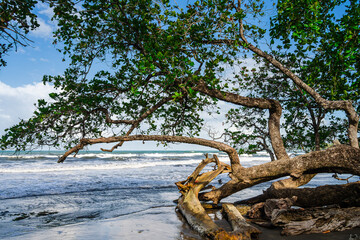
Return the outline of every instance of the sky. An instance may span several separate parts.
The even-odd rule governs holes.
[[[16,124],[21,119],[26,119],[30,118],[35,108],[34,104],[40,99],[48,99],[48,94],[55,90],[51,85],[44,85],[42,81],[43,75],[61,75],[67,67],[68,62],[63,60],[63,55],[57,51],[56,46],[52,45],[53,40],[52,33],[56,28],[56,24],[51,21],[52,10],[44,4],[38,4],[36,10],[40,27],[30,33],[28,37],[33,41],[30,46],[24,47],[18,47],[17,51],[10,51],[5,58],[8,66],[0,68],[0,135],[4,134],[6,129]],[[144,144],[139,144],[139,142],[129,142],[124,144],[121,150],[208,150],[209,148],[200,146],[185,144],[172,144],[168,147],[159,146],[155,143],[148,142]],[[221,119],[207,116],[206,122],[221,128],[222,124]],[[91,147],[91,150],[96,150],[102,147],[107,147],[111,148],[113,146],[96,145]]]

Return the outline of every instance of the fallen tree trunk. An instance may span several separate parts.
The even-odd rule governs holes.
[[[356,227],[360,227],[360,207],[353,207],[351,208],[322,208],[304,209],[278,210],[277,213],[273,213],[271,221],[273,225],[278,226],[283,228],[282,234],[287,235],[309,234],[312,233],[320,233],[336,231],[342,231]]]
[[[342,207],[356,206],[360,207],[360,181],[356,182],[342,185],[329,185],[321,186],[314,188],[306,188],[294,189],[290,188],[282,189],[269,189],[259,196],[249,199],[237,202],[236,204],[240,203],[243,204],[253,204],[266,201],[267,199],[271,199],[290,198],[296,195],[297,199],[295,205],[301,207],[314,207],[319,206],[332,205],[336,204]]]
[[[360,150],[346,145],[339,145],[326,149],[327,150],[313,152],[289,159],[282,159],[255,166],[248,168],[242,168],[241,171],[231,173],[235,176],[235,177],[221,187],[212,191],[204,193],[199,195],[200,200],[209,201],[217,203],[222,199],[233,194],[234,193],[257,184],[286,176],[290,176],[296,179],[306,174],[323,173],[347,173],[356,175],[360,175]]]

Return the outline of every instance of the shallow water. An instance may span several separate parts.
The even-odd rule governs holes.
[[[144,152],[117,152],[113,153],[93,152],[80,153],[76,158],[70,156],[63,164],[56,164],[57,159],[61,152],[34,152],[27,154],[13,155],[9,152],[0,152],[0,238],[4,239],[56,228],[60,226],[70,226],[74,224],[84,223],[91,224],[101,220],[130,216],[134,218],[138,214],[158,208],[168,208],[174,211],[175,207],[173,201],[180,195],[174,183],[187,178],[204,157],[204,152],[187,152],[183,151],[163,152],[142,151]],[[240,192],[230,197],[224,201],[234,201],[255,196],[268,187],[269,183],[258,185]],[[267,155],[241,156],[241,163],[246,167],[271,161]],[[324,174],[316,177],[309,185],[314,186],[325,183],[342,183],[331,178],[331,174]],[[227,156],[222,153],[217,153],[221,161],[229,163]],[[217,178],[225,183],[229,179],[227,175],[222,175]]]

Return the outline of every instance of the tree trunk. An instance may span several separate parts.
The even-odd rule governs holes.
[[[337,145],[322,151],[317,151],[302,155],[289,159],[282,159],[251,167],[242,169],[239,173],[235,174],[238,179],[232,179],[221,187],[212,191],[205,193],[199,195],[200,200],[218,202],[222,199],[234,193],[257,184],[290,175],[292,178],[297,179],[305,174],[324,173],[347,173],[356,175],[360,175],[360,150],[346,145]]]
[[[294,188],[292,189],[288,188],[280,189],[270,189],[265,192],[261,195],[257,197],[250,199],[238,202],[236,203],[243,203],[252,204],[260,202],[264,202],[268,199],[275,199],[297,197],[295,205],[301,207],[314,207],[319,206],[332,205],[336,204],[342,207],[356,206],[360,207],[360,181],[356,182],[343,185],[330,185],[320,186],[316,188],[302,188],[298,189]]]
[[[292,235],[316,233],[322,233],[334,231],[342,231],[356,227],[360,227],[360,207],[353,207],[351,208],[324,208],[302,209],[280,210],[274,214],[271,220],[272,224],[283,228],[282,234],[287,235]]]

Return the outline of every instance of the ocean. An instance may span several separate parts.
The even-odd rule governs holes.
[[[226,154],[217,152],[187,151],[120,151],[109,153],[97,151],[82,151],[75,157],[69,157],[64,163],[58,164],[57,159],[64,152],[52,151],[35,151],[28,153],[22,153],[15,155],[11,152],[2,151],[0,155],[0,239],[15,238],[21,239],[28,234],[67,225],[86,223],[90,224],[100,220],[111,219],[123,216],[135,216],[139,213],[162,207],[166,207],[175,211],[176,204],[173,202],[180,196],[174,183],[186,179],[201,161],[206,153],[217,154],[220,160],[229,163],[229,159]],[[268,187],[270,183],[264,183],[242,191],[222,200],[229,202],[245,199],[259,194]],[[240,156],[241,163],[245,168],[270,161],[269,155],[264,154]],[[331,178],[331,174],[321,174],[307,185],[312,187],[327,183],[345,183]],[[229,180],[228,175],[224,174],[213,181],[215,186],[219,186],[219,182],[225,182]]]

